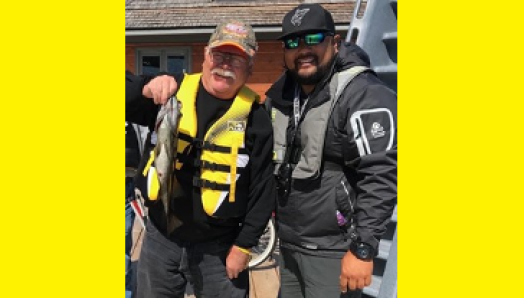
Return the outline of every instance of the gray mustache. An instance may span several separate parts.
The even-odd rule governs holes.
[[[212,74],[218,74],[218,75],[234,79],[235,80],[236,80],[236,76],[234,72],[231,71],[218,68],[216,68],[211,71]]]

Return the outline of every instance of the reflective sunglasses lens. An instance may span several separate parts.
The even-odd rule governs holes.
[[[285,44],[286,49],[293,49],[298,48],[299,42],[299,37],[295,37],[293,38],[289,38],[284,41],[284,46]]]
[[[324,41],[325,37],[324,33],[316,33],[312,34],[307,34],[304,36],[304,40],[307,45],[316,45],[321,43]]]

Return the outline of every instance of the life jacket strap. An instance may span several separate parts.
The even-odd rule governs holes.
[[[193,147],[194,146],[198,149],[212,151],[226,153],[230,153],[232,152],[232,148],[227,146],[223,146],[214,144],[210,142],[195,138],[192,142]],[[239,148],[238,151],[239,154],[247,154],[247,150],[244,148]]]
[[[215,190],[226,191],[230,189],[230,185],[226,184],[222,184],[203,179],[197,177],[193,177],[193,186],[201,188],[206,188]]]
[[[208,161],[195,159],[193,163],[193,166],[199,168],[205,169],[213,171],[219,171],[229,173],[231,169],[231,166],[227,165],[210,162]],[[243,172],[245,168],[243,168],[237,167],[237,173],[241,173]]]

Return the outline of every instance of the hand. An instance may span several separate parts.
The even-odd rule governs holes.
[[[340,278],[340,282],[341,292],[344,293],[348,291],[348,286],[350,290],[362,289],[367,286],[371,285],[371,277],[373,269],[373,260],[365,261],[361,260],[356,257],[349,251],[345,255],[342,260],[342,268]]]
[[[143,96],[148,98],[152,98],[155,104],[165,104],[170,97],[175,93],[178,87],[177,83],[173,77],[167,75],[163,75],[154,78],[147,84],[143,88],[142,92]]]
[[[237,246],[233,245],[228,254],[226,261],[226,271],[229,278],[233,279],[238,277],[239,273],[246,269],[249,261],[249,255],[244,252],[240,251]]]

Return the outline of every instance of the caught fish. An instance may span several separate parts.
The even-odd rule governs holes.
[[[182,190],[175,176],[175,160],[177,152],[177,134],[181,113],[181,104],[174,96],[169,99],[167,103],[162,106],[157,116],[155,128],[157,136],[157,142],[154,150],[155,158],[155,166],[157,173],[159,185],[159,190],[158,197],[162,201],[164,208],[167,224],[166,228],[168,235],[176,228],[182,224],[180,220],[170,212],[170,200],[173,194]]]

